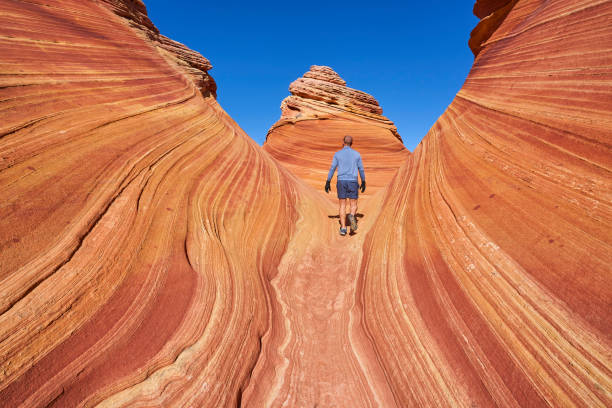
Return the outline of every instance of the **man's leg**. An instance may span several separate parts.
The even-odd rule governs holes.
[[[339,199],[339,213],[341,226],[342,228],[346,228],[346,199]]]
[[[350,200],[349,198],[350,204],[350,211],[349,220],[351,224],[351,231],[355,232],[357,229],[356,210],[357,212],[357,199],[355,199],[351,198]]]
[[[353,214],[351,215],[356,216],[357,210],[357,205],[358,199],[350,199],[350,214]]]

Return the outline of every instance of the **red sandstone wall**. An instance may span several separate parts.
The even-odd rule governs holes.
[[[611,406],[611,275],[611,176],[612,46],[612,2],[523,0],[518,2],[478,56],[464,87],[388,188],[380,216],[367,238],[360,296],[363,302],[366,325],[400,406]]]
[[[202,87],[191,68],[181,64],[180,58],[201,62],[201,79],[209,68],[204,58],[193,52],[177,56],[161,46],[150,24],[134,26],[135,21],[149,21],[140,14],[122,19],[101,3],[68,0],[53,0],[42,2],[0,1],[0,369],[0,407],[101,405],[114,407],[144,403],[158,405],[235,406],[257,359],[261,337],[268,325],[267,278],[273,275],[294,228],[298,203],[305,187],[272,161],[232,121]],[[321,207],[313,202],[308,206],[314,215]]]

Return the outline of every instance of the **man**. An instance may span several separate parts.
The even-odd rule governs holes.
[[[350,213],[348,217],[353,232],[357,230],[357,222],[356,217],[358,194],[358,189],[361,188],[361,193],[365,192],[366,184],[363,164],[360,154],[351,148],[353,141],[351,135],[346,135],[343,140],[344,144],[343,148],[334,154],[331,167],[329,172],[325,186],[326,194],[331,190],[330,183],[336,169],[338,167],[337,184],[337,190],[339,201],[340,231],[340,235],[344,236],[347,232],[346,225],[346,200],[348,199],[350,203]],[[358,171],[361,178],[361,186],[359,187],[357,173]]]

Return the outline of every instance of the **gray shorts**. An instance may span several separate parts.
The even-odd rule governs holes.
[[[337,180],[337,188],[338,198],[341,199],[349,198],[352,199],[357,199],[358,197],[359,184],[358,181]]]

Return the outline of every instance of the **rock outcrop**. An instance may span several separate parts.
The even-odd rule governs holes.
[[[261,337],[268,328],[270,281],[294,231],[297,218],[313,224],[328,213],[323,201],[260,150],[176,60],[206,60],[159,36],[142,35],[144,31],[155,33],[142,8],[132,9],[141,2],[114,2],[122,13],[104,3],[75,0],[51,0],[43,2],[0,1],[0,248],[0,407],[163,405],[167,406],[236,406],[259,354]]]
[[[481,19],[477,26],[472,30],[468,44],[475,57],[479,54],[486,42],[491,36],[500,26],[506,17],[519,0],[497,0],[495,1],[477,1],[474,6],[474,14]]]
[[[366,197],[375,193],[388,184],[399,167],[409,157],[409,151],[405,148],[394,124],[382,114],[382,109],[374,97],[364,92],[348,88],[345,81],[329,67],[315,65],[302,77],[291,83],[289,89],[292,94],[283,100],[281,106],[281,118],[269,130],[263,148],[296,175],[321,192],[335,151],[341,149],[343,137],[347,134],[353,135],[355,141],[353,147],[361,153],[366,171],[367,188]]]
[[[208,60],[200,54],[190,49],[184,45],[169,38],[161,34],[157,28],[148,17],[146,7],[141,0],[101,0],[113,13],[125,19],[129,26],[135,29],[133,33],[148,41],[149,44],[155,46],[161,54],[173,64],[178,65],[184,73],[188,75],[204,96],[212,95],[216,97],[217,86],[214,80],[207,72],[213,67]]]
[[[359,298],[363,300],[365,323],[400,406],[555,406],[603,407],[612,405],[612,308],[612,153],[611,149],[612,119],[612,1],[557,1],[519,0],[479,54],[465,84],[442,117],[436,123],[385,192],[384,205],[363,249],[364,257]]]
[[[343,80],[329,69],[315,68],[296,83],[263,150],[253,142],[216,103],[207,59],[158,33],[141,1],[0,1],[0,317],[0,407],[138,406],[265,407],[288,406],[460,406],[563,406],[604,407],[612,405],[612,241],[611,113],[612,109],[612,1],[519,0],[482,45],[464,86],[412,155],[407,152],[373,97],[346,88]],[[377,195],[368,197],[360,211],[365,213],[356,236],[338,237],[334,206],[305,173],[304,151],[327,148],[328,142],[314,138],[325,132],[352,132],[366,151],[376,143],[390,148],[370,163],[381,167]],[[489,15],[508,3],[478,0],[478,13]],[[385,160],[397,160],[398,169],[386,168]]]

